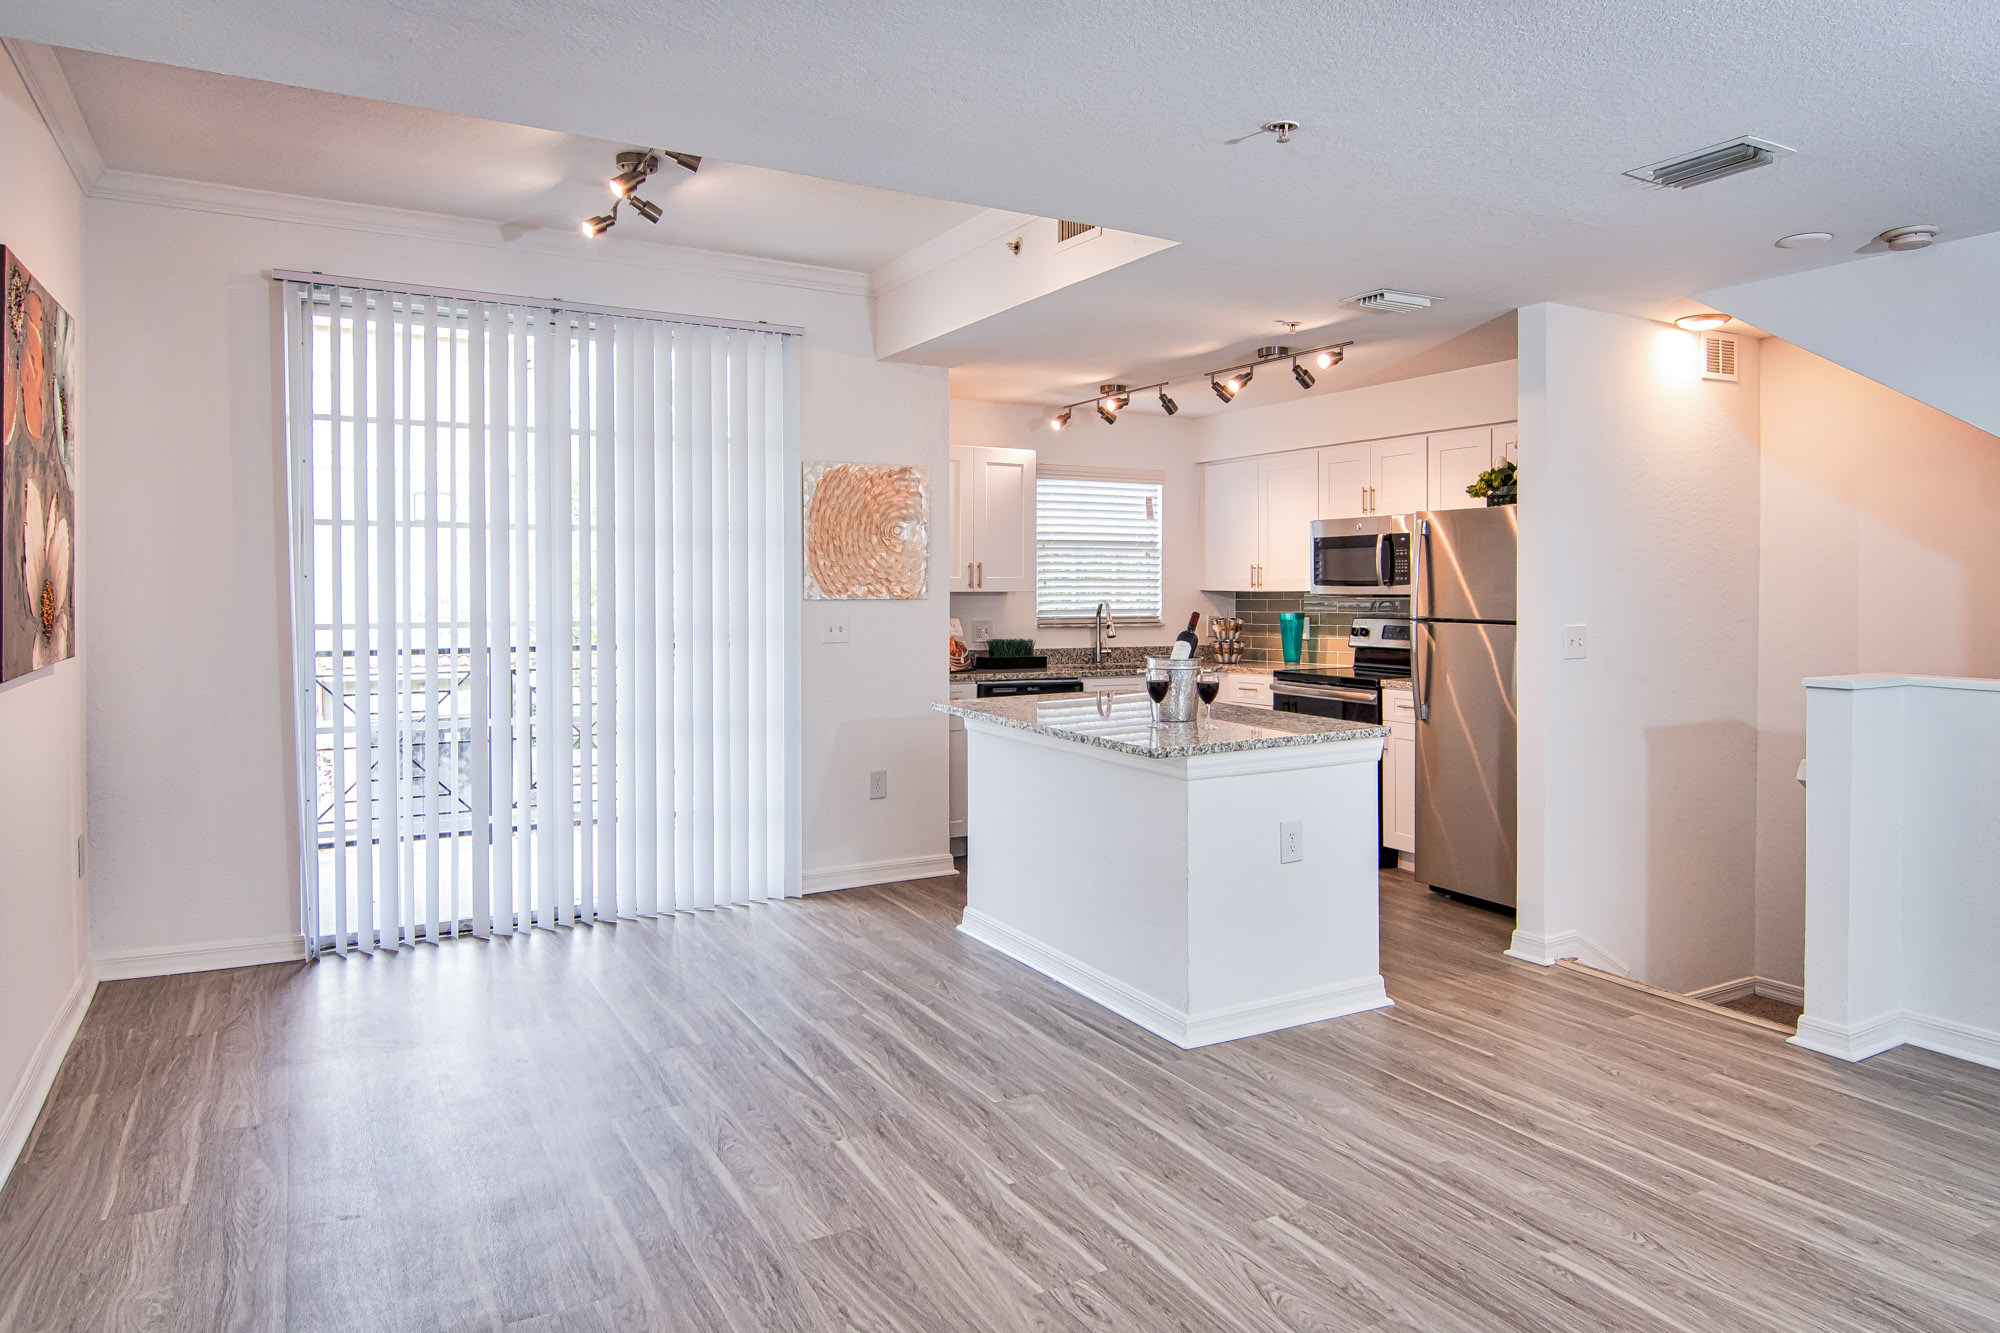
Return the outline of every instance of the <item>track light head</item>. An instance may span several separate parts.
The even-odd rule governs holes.
[[[679,152],[667,151],[665,155],[676,163],[692,173],[698,171],[703,160],[701,156]]]
[[[1068,407],[1050,419],[1050,426],[1052,431],[1060,432],[1067,427],[1071,420],[1072,412]]]
[[[1112,400],[1099,400],[1096,405],[1097,415],[1107,424],[1115,424],[1117,419],[1116,411],[1106,404]]]
[[[1293,375],[1302,389],[1308,390],[1312,388],[1316,382],[1314,374],[1306,367],[1294,361],[1292,368]]]
[[[1231,398],[1238,394],[1254,377],[1254,367],[1246,367],[1238,371],[1232,372],[1225,383]]]
[[[639,215],[650,223],[657,224],[663,212],[661,207],[633,195],[627,197],[625,202],[635,210]]]
[[[599,236],[616,224],[615,205],[614,211],[586,219],[581,225],[584,236],[593,238]]]
[[[1159,391],[1158,395],[1161,408],[1166,415],[1170,417],[1176,414],[1179,409],[1177,402],[1169,396],[1164,386]]]
[[[1211,379],[1211,388],[1222,402],[1227,403],[1232,402],[1237,393],[1237,389],[1217,380]]]
[[[630,195],[647,177],[647,173],[634,166],[609,179],[609,187],[614,198],[622,199]]]
[[[1343,351],[1337,347],[1319,352],[1316,358],[1316,362],[1319,368],[1323,370],[1340,364],[1343,358]]]

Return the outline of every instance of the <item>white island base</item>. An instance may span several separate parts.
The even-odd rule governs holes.
[[[1379,964],[1377,777],[1383,731],[1333,722],[1310,743],[1277,727],[1246,724],[1161,730],[1195,734],[1160,758],[981,715],[982,704],[952,709],[966,718],[969,821],[976,834],[969,851],[967,901],[961,931],[1185,1049],[1388,1006]],[[1299,821],[1301,859],[1280,862],[1281,823]],[[1218,706],[1217,718],[1251,711]],[[1264,749],[1242,738],[1264,732]],[[1228,736],[1218,751],[1200,742]]]

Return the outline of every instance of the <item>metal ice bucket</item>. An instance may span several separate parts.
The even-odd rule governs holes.
[[[1149,673],[1154,669],[1163,669],[1167,674],[1169,690],[1159,705],[1161,722],[1188,723],[1196,721],[1199,702],[1195,681],[1205,664],[1195,659],[1177,659],[1149,656],[1146,660]]]

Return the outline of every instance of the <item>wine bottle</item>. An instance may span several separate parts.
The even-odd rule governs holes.
[[[1191,659],[1196,655],[1199,645],[1196,628],[1199,622],[1199,612],[1190,615],[1187,628],[1178,635],[1171,655],[1174,660]]]

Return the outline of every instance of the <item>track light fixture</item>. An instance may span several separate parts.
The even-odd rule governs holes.
[[[1303,358],[1315,356],[1320,369],[1326,369],[1341,363],[1345,347],[1352,345],[1351,341],[1314,348],[1296,349],[1283,345],[1269,345],[1259,348],[1252,360],[1235,367],[1226,367],[1208,372],[1211,386],[1222,401],[1231,402],[1252,379],[1256,368],[1265,364],[1286,360],[1291,361],[1293,377],[1302,389],[1311,389],[1318,377],[1301,362]]]
[[[1158,394],[1160,405],[1164,413],[1170,417],[1176,414],[1179,409],[1177,402],[1168,395],[1165,386],[1161,386]]]
[[[661,155],[651,150],[628,150],[616,154],[617,173],[607,181],[614,201],[610,212],[586,219],[581,226],[586,237],[600,236],[616,224],[619,206],[629,204],[637,214],[650,223],[657,224],[663,211],[660,206],[641,199],[636,193],[637,189],[658,170],[661,164]],[[700,156],[668,151],[665,156],[691,172],[698,170],[701,160]]]
[[[1323,370],[1339,365],[1343,359],[1344,355],[1341,347],[1333,347],[1321,350],[1316,356],[1316,365]]]
[[[1311,370],[1294,360],[1292,367],[1292,374],[1302,389],[1309,390],[1315,385],[1316,379]]]
[[[1234,381],[1226,384],[1211,377],[1210,382],[1211,388],[1222,402],[1227,403],[1232,402],[1238,390]]]
[[[1050,419],[1050,426],[1053,431],[1060,432],[1068,426],[1071,420],[1072,409],[1065,408]]]

